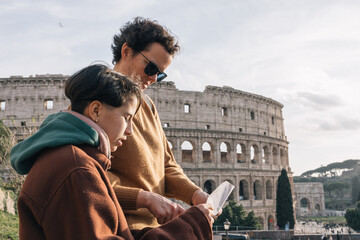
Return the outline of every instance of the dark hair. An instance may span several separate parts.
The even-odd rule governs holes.
[[[91,65],[79,71],[67,79],[65,86],[65,95],[71,100],[71,108],[72,110],[82,114],[90,102],[97,100],[108,105],[115,107],[119,107],[124,104],[128,97],[135,95],[138,100],[138,109],[141,102],[141,92],[139,89],[138,85],[129,80],[128,78],[110,69],[106,65],[97,64],[95,65]]]
[[[180,48],[176,39],[171,33],[168,29],[158,24],[157,21],[154,21],[140,17],[136,17],[133,22],[128,22],[120,29],[120,33],[113,36],[113,43],[111,46],[113,54],[113,64],[116,64],[121,58],[121,50],[124,43],[126,42],[129,47],[136,53],[140,52],[147,48],[150,44],[156,42],[162,45],[171,56],[175,56],[175,53],[179,52]]]

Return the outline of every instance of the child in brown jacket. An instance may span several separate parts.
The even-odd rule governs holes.
[[[142,97],[137,85],[124,76],[113,71],[102,65],[93,65],[79,71],[68,79],[65,85],[65,94],[71,101],[71,110],[50,115],[41,125],[39,131],[27,139],[17,144],[11,151],[11,164],[19,174],[28,174],[20,194],[18,202],[18,209],[20,220],[20,239],[212,239],[212,207],[204,203],[191,208],[173,220],[157,228],[148,228],[130,232],[125,217],[107,176],[107,171],[111,166],[111,153],[121,146],[128,136],[132,134],[132,120],[140,105]]]

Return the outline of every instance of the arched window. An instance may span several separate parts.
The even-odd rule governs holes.
[[[228,162],[228,146],[229,148],[228,144],[227,144],[223,142],[221,142],[220,147],[221,158],[221,162]]]
[[[273,191],[273,186],[270,180],[269,179],[266,183],[266,199],[272,199]]]
[[[264,146],[262,150],[262,162],[268,164],[269,162],[269,154],[268,147],[266,146]]]
[[[204,187],[204,192],[209,193],[207,194],[211,194],[214,189],[216,188],[215,183],[211,180],[207,180],[206,182],[205,180]]]
[[[256,145],[252,145],[250,148],[250,155],[251,163],[255,164],[259,158],[258,159],[259,150],[258,152],[258,147]]]
[[[274,230],[274,221],[275,223],[274,218],[271,214],[268,218],[268,230]]]
[[[204,142],[202,146],[203,157],[203,161],[206,162],[211,162],[211,146],[208,142]]]
[[[263,230],[264,228],[264,219],[260,216],[258,217],[259,221],[259,222],[261,226]]]
[[[193,162],[193,148],[192,144],[188,141],[184,141],[181,146],[182,154],[182,161],[185,162]]]
[[[302,198],[300,201],[300,207],[303,208],[310,209],[310,201],[306,198]]]
[[[168,142],[170,149],[173,149],[173,145],[172,144],[169,140]]]
[[[232,191],[229,196],[227,200],[235,200],[234,195],[234,191]],[[234,185],[232,181],[228,179],[225,180],[229,182],[229,183]]]
[[[254,189],[253,188],[254,192],[254,200],[261,200],[262,198],[262,189],[261,182],[258,180],[257,179],[254,183],[253,187]]]
[[[237,162],[240,163],[244,163],[245,161],[245,152],[242,151],[246,149],[245,148],[243,144],[237,144],[236,148],[237,158]]]
[[[242,200],[249,200],[249,186],[247,181],[243,179],[243,180],[240,181],[239,186],[240,184],[239,193],[239,198],[240,202]]]
[[[282,149],[280,149],[280,156],[281,164],[284,168],[285,167],[287,166],[286,155],[284,150]]]
[[[278,149],[275,147],[273,147],[272,153],[273,157],[272,155],[273,159],[273,165],[277,165],[278,163],[278,157],[279,153],[278,155]]]

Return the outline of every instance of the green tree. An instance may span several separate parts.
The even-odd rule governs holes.
[[[256,217],[254,212],[252,211],[250,211],[246,217],[244,221],[244,226],[251,227],[256,227],[257,229],[261,229],[262,227],[259,221],[259,218]]]
[[[278,183],[276,197],[276,209],[277,225],[281,228],[285,228],[285,226],[288,222],[290,228],[293,229],[295,224],[294,215],[293,202],[291,188],[289,180],[287,173],[285,169],[282,169],[281,174],[278,179]]]
[[[348,189],[349,188],[348,184],[341,182],[335,182],[331,183],[328,183],[324,185],[324,191],[329,198],[332,203],[333,201],[333,203],[339,198],[342,200],[344,196],[344,190]]]
[[[354,176],[351,180],[351,184],[352,190],[351,188],[352,198],[352,203],[357,203],[355,202],[359,201],[360,187],[360,180],[358,176]]]
[[[351,209],[347,209],[345,214],[345,218],[348,225],[349,226],[353,229],[357,231],[360,231],[360,202],[357,202],[357,204],[356,208]]]
[[[5,165],[8,161],[9,163],[10,155],[10,151],[12,147],[14,144],[14,140],[13,136],[10,131],[4,124],[2,120],[0,120],[0,164],[1,164]]]
[[[10,179],[6,182],[3,181],[2,176],[0,176],[0,187],[2,187],[7,190],[12,190],[15,194],[17,197],[19,193],[22,185],[24,181],[25,177],[21,175],[18,175],[15,171],[11,166],[10,161],[10,153],[11,149],[15,144],[16,142],[15,137],[10,130],[6,127],[4,123],[0,119],[0,169],[7,169],[5,170],[9,171],[10,177]]]
[[[252,211],[248,214],[246,212],[243,208],[242,205],[237,205],[235,201],[230,200],[227,205],[223,208],[222,214],[215,220],[214,225],[223,226],[223,224],[226,220],[227,219],[230,221],[232,226],[244,226],[250,228],[248,229],[259,228],[261,227],[259,221],[259,220]]]

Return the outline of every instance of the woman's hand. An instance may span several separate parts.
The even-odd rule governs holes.
[[[210,223],[210,225],[211,227],[214,222],[214,217],[213,208],[211,204],[210,203],[206,203],[204,204],[200,204],[196,206],[198,208],[202,211],[209,221]]]

